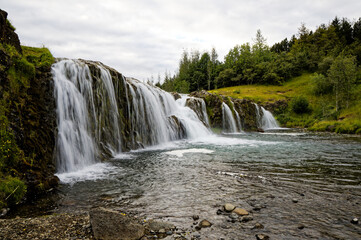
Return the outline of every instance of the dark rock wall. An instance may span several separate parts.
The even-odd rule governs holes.
[[[215,94],[210,93],[206,91],[202,90],[203,91],[195,92],[191,93],[191,96],[201,98],[205,101],[210,124],[212,128],[222,128],[222,102],[226,103],[233,111],[237,111],[241,119],[243,130],[258,130],[257,110],[255,105],[252,101],[244,99],[235,99]],[[233,102],[234,108],[232,106],[231,102]]]
[[[55,144],[56,124],[56,114],[52,76],[50,66],[38,68],[35,68],[35,77],[29,78],[29,84],[23,85],[19,84],[19,91],[14,92],[11,86],[8,72],[10,68],[14,68],[14,57],[3,49],[0,49],[0,99],[6,117],[9,123],[9,130],[13,132],[17,145],[21,152],[20,161],[16,168],[16,172],[15,176],[20,178],[26,182],[28,195],[35,196],[57,185],[58,179],[54,176],[55,168],[53,153]],[[2,46],[9,45],[13,46],[18,52],[16,56],[17,60],[22,59],[22,50],[18,36],[10,26],[7,20],[7,13],[0,9],[0,42]],[[21,76],[15,75],[15,81],[20,81]]]

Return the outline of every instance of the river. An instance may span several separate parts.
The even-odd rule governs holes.
[[[206,219],[214,224],[211,228],[201,230],[202,239],[250,239],[260,232],[268,235],[272,239],[361,239],[361,227],[350,222],[353,218],[361,216],[361,138],[337,135],[305,133],[300,131],[284,130],[282,131],[267,131],[263,133],[251,133],[220,135],[214,135],[204,138],[171,142],[165,145],[120,154],[106,162],[93,165],[79,172],[60,174],[60,178],[63,182],[57,202],[52,212],[85,210],[95,206],[106,206],[129,212],[145,218],[162,219],[173,223],[178,227],[189,232],[189,236],[194,235],[192,215],[199,215],[201,219]],[[243,223],[232,223],[227,215],[217,215],[217,211],[226,203],[231,203],[248,211],[254,220]],[[261,223],[265,228],[258,230],[252,229],[255,223]]]

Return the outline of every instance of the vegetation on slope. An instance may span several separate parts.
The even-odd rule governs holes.
[[[44,143],[39,143],[41,131],[38,127],[43,128],[37,108],[42,108],[41,98],[38,94],[39,88],[39,82],[45,72],[49,72],[54,59],[49,50],[45,48],[36,48],[20,46],[17,35],[12,31],[16,30],[6,18],[7,16],[6,12],[0,11],[1,17],[6,19],[4,29],[4,36],[1,36],[0,47],[0,154],[0,208],[13,205],[19,203],[24,197],[26,193],[34,194],[35,191],[42,191],[45,187],[45,183],[41,181],[43,173],[42,172],[47,163],[48,159],[41,160],[43,153],[39,153],[36,148],[36,145],[44,145]]]
[[[278,121],[285,127],[307,127],[311,130],[318,131],[328,131],[340,133],[361,133],[361,85],[359,84],[352,90],[352,97],[349,103],[349,107],[336,111],[335,95],[331,92],[327,94],[317,94],[317,74],[304,73],[301,76],[293,78],[284,84],[279,86],[267,85],[247,85],[230,87],[209,91],[212,93],[243,99],[244,98],[254,101],[270,109],[272,109]]]

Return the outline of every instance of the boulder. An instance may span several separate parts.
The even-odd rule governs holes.
[[[143,236],[145,231],[144,227],[140,224],[133,218],[124,214],[120,213],[116,211],[99,207],[91,210],[90,213],[90,221],[91,225],[94,235],[95,239],[109,240],[113,240],[117,239],[122,240],[135,240],[139,239]]]

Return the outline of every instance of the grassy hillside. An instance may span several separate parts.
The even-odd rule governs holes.
[[[269,106],[278,102],[287,102],[288,107],[279,111],[274,111],[277,119],[283,126],[290,127],[305,127],[315,131],[329,131],[341,133],[354,133],[361,134],[361,85],[359,84],[354,88],[353,95],[349,107],[336,112],[334,98],[333,94],[318,96],[314,94],[315,83],[312,79],[313,74],[306,73],[298,77],[293,78],[281,86],[249,85],[230,87],[210,91],[209,92],[242,99],[243,98],[252,100],[264,106]],[[304,97],[309,104],[309,110],[304,113],[295,113],[292,108],[293,102],[300,96]]]

